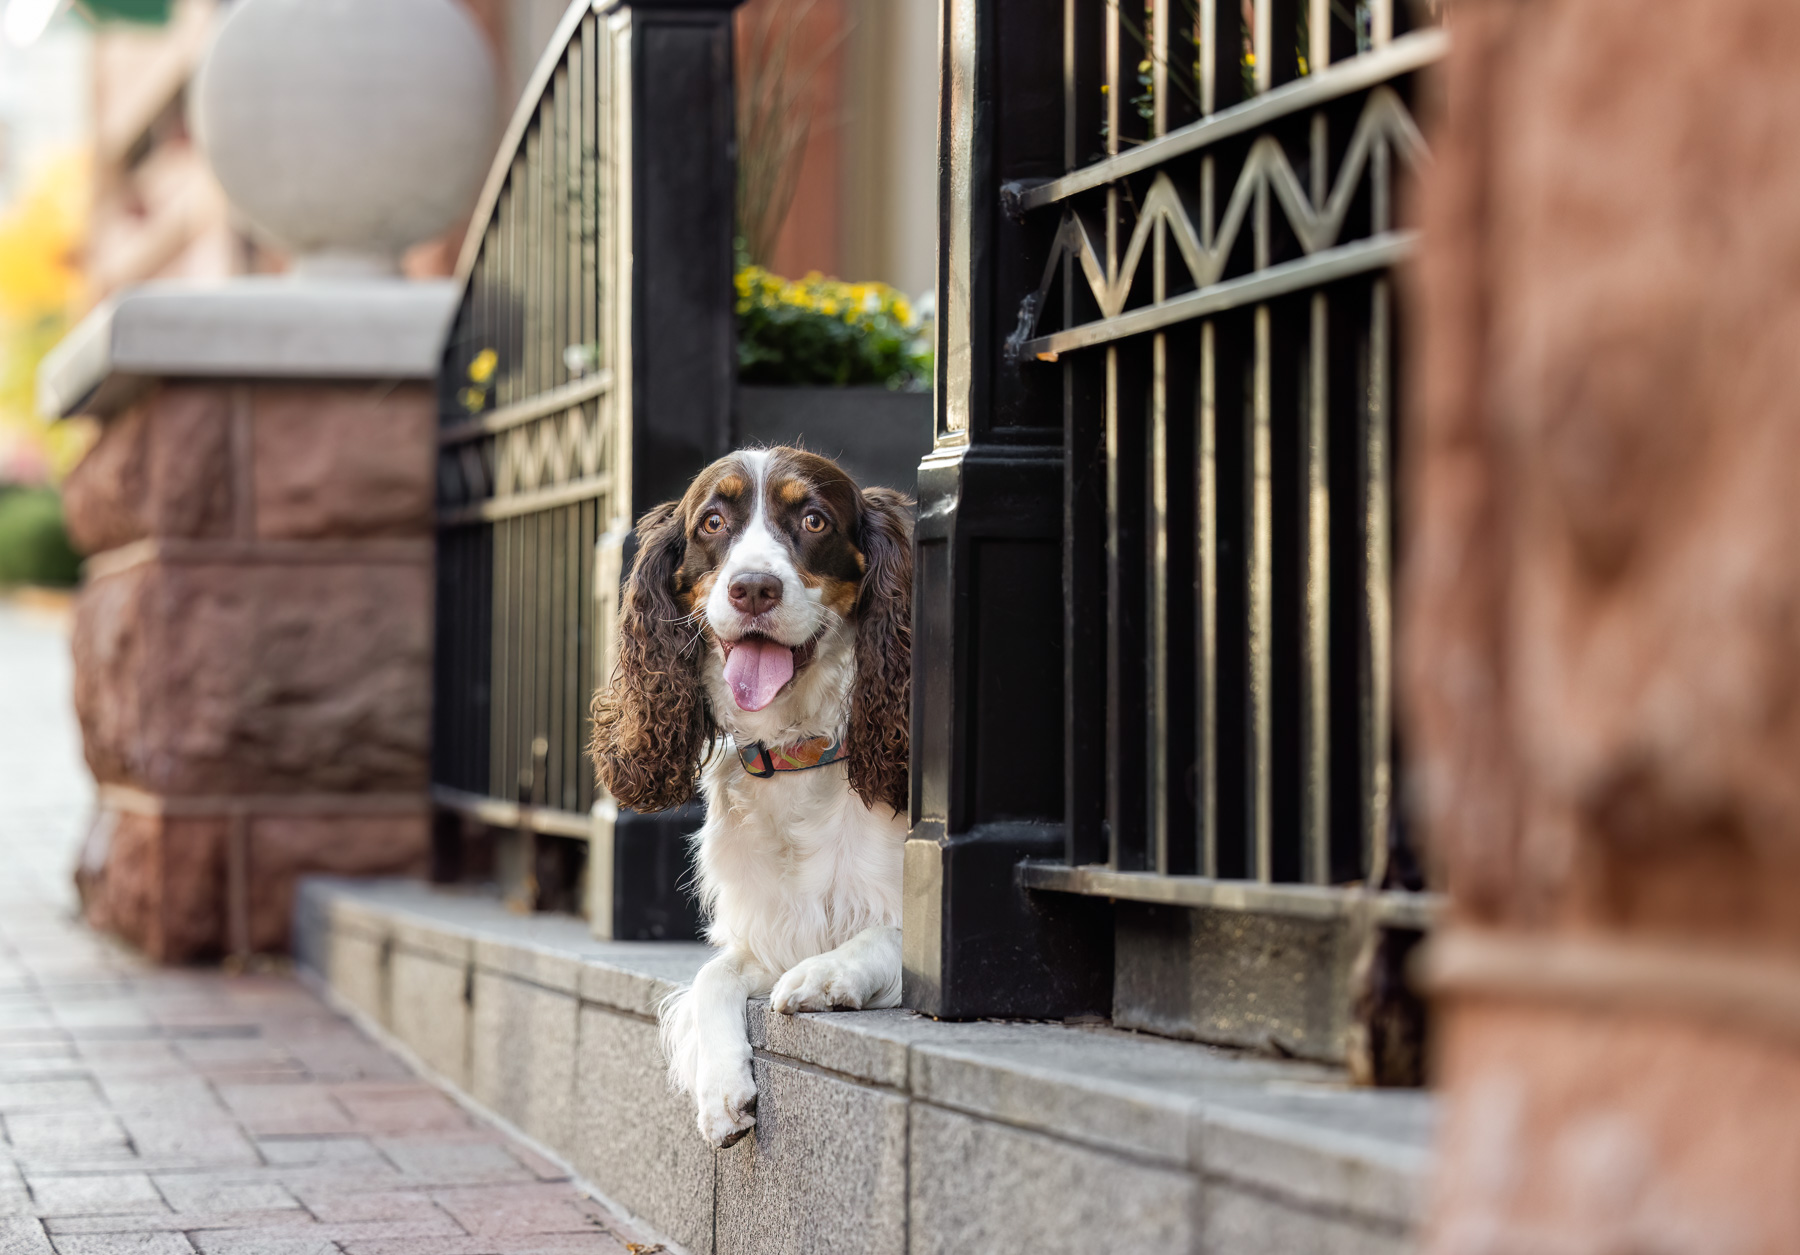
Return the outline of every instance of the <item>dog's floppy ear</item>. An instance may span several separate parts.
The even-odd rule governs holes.
[[[859,543],[866,565],[856,605],[855,677],[847,742],[848,776],[852,788],[869,804],[884,803],[900,813],[907,810],[911,668],[913,545],[912,501],[892,489],[873,488],[863,491]]]
[[[686,552],[684,520],[678,504],[670,501],[648,511],[637,524],[638,549],[621,607],[618,660],[609,686],[597,693],[593,701],[591,753],[601,782],[620,803],[645,813],[682,805],[694,795],[698,765],[716,733],[700,681],[701,635],[675,596],[673,580]]]

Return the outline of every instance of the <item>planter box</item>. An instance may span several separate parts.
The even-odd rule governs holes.
[[[931,450],[934,435],[933,396],[928,392],[899,392],[877,387],[738,386],[733,413],[734,441],[738,446],[786,444],[798,446],[839,461],[862,486],[879,485],[915,492],[919,461]]]

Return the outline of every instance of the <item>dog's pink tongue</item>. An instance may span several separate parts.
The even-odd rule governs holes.
[[[724,674],[739,708],[749,711],[759,711],[771,703],[781,688],[792,678],[794,670],[793,652],[790,648],[762,638],[746,638],[736,643],[725,662]]]

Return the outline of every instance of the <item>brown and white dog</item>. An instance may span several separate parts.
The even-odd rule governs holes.
[[[672,1084],[695,1098],[700,1134],[715,1145],[730,1145],[754,1124],[755,1091],[744,1019],[746,998],[768,994],[777,1012],[894,1006],[900,998],[900,924],[908,753],[912,561],[912,503],[889,488],[860,489],[835,462],[795,449],[780,447],[736,452],[701,472],[680,502],[656,506],[637,523],[639,549],[625,595],[619,661],[610,686],[595,699],[593,752],[601,780],[620,803],[645,812],[687,802],[698,783],[708,810],[696,842],[699,895],[718,955],[661,1008],[662,1039]]]

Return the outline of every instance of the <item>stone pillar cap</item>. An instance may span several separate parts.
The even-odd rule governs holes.
[[[37,381],[39,411],[47,416],[109,415],[128,403],[147,380],[168,377],[415,380],[433,378],[461,290],[453,280],[408,281],[378,278],[314,278],[303,282],[270,276],[241,278],[220,283],[150,282],[122,293],[96,308],[43,359]]]

